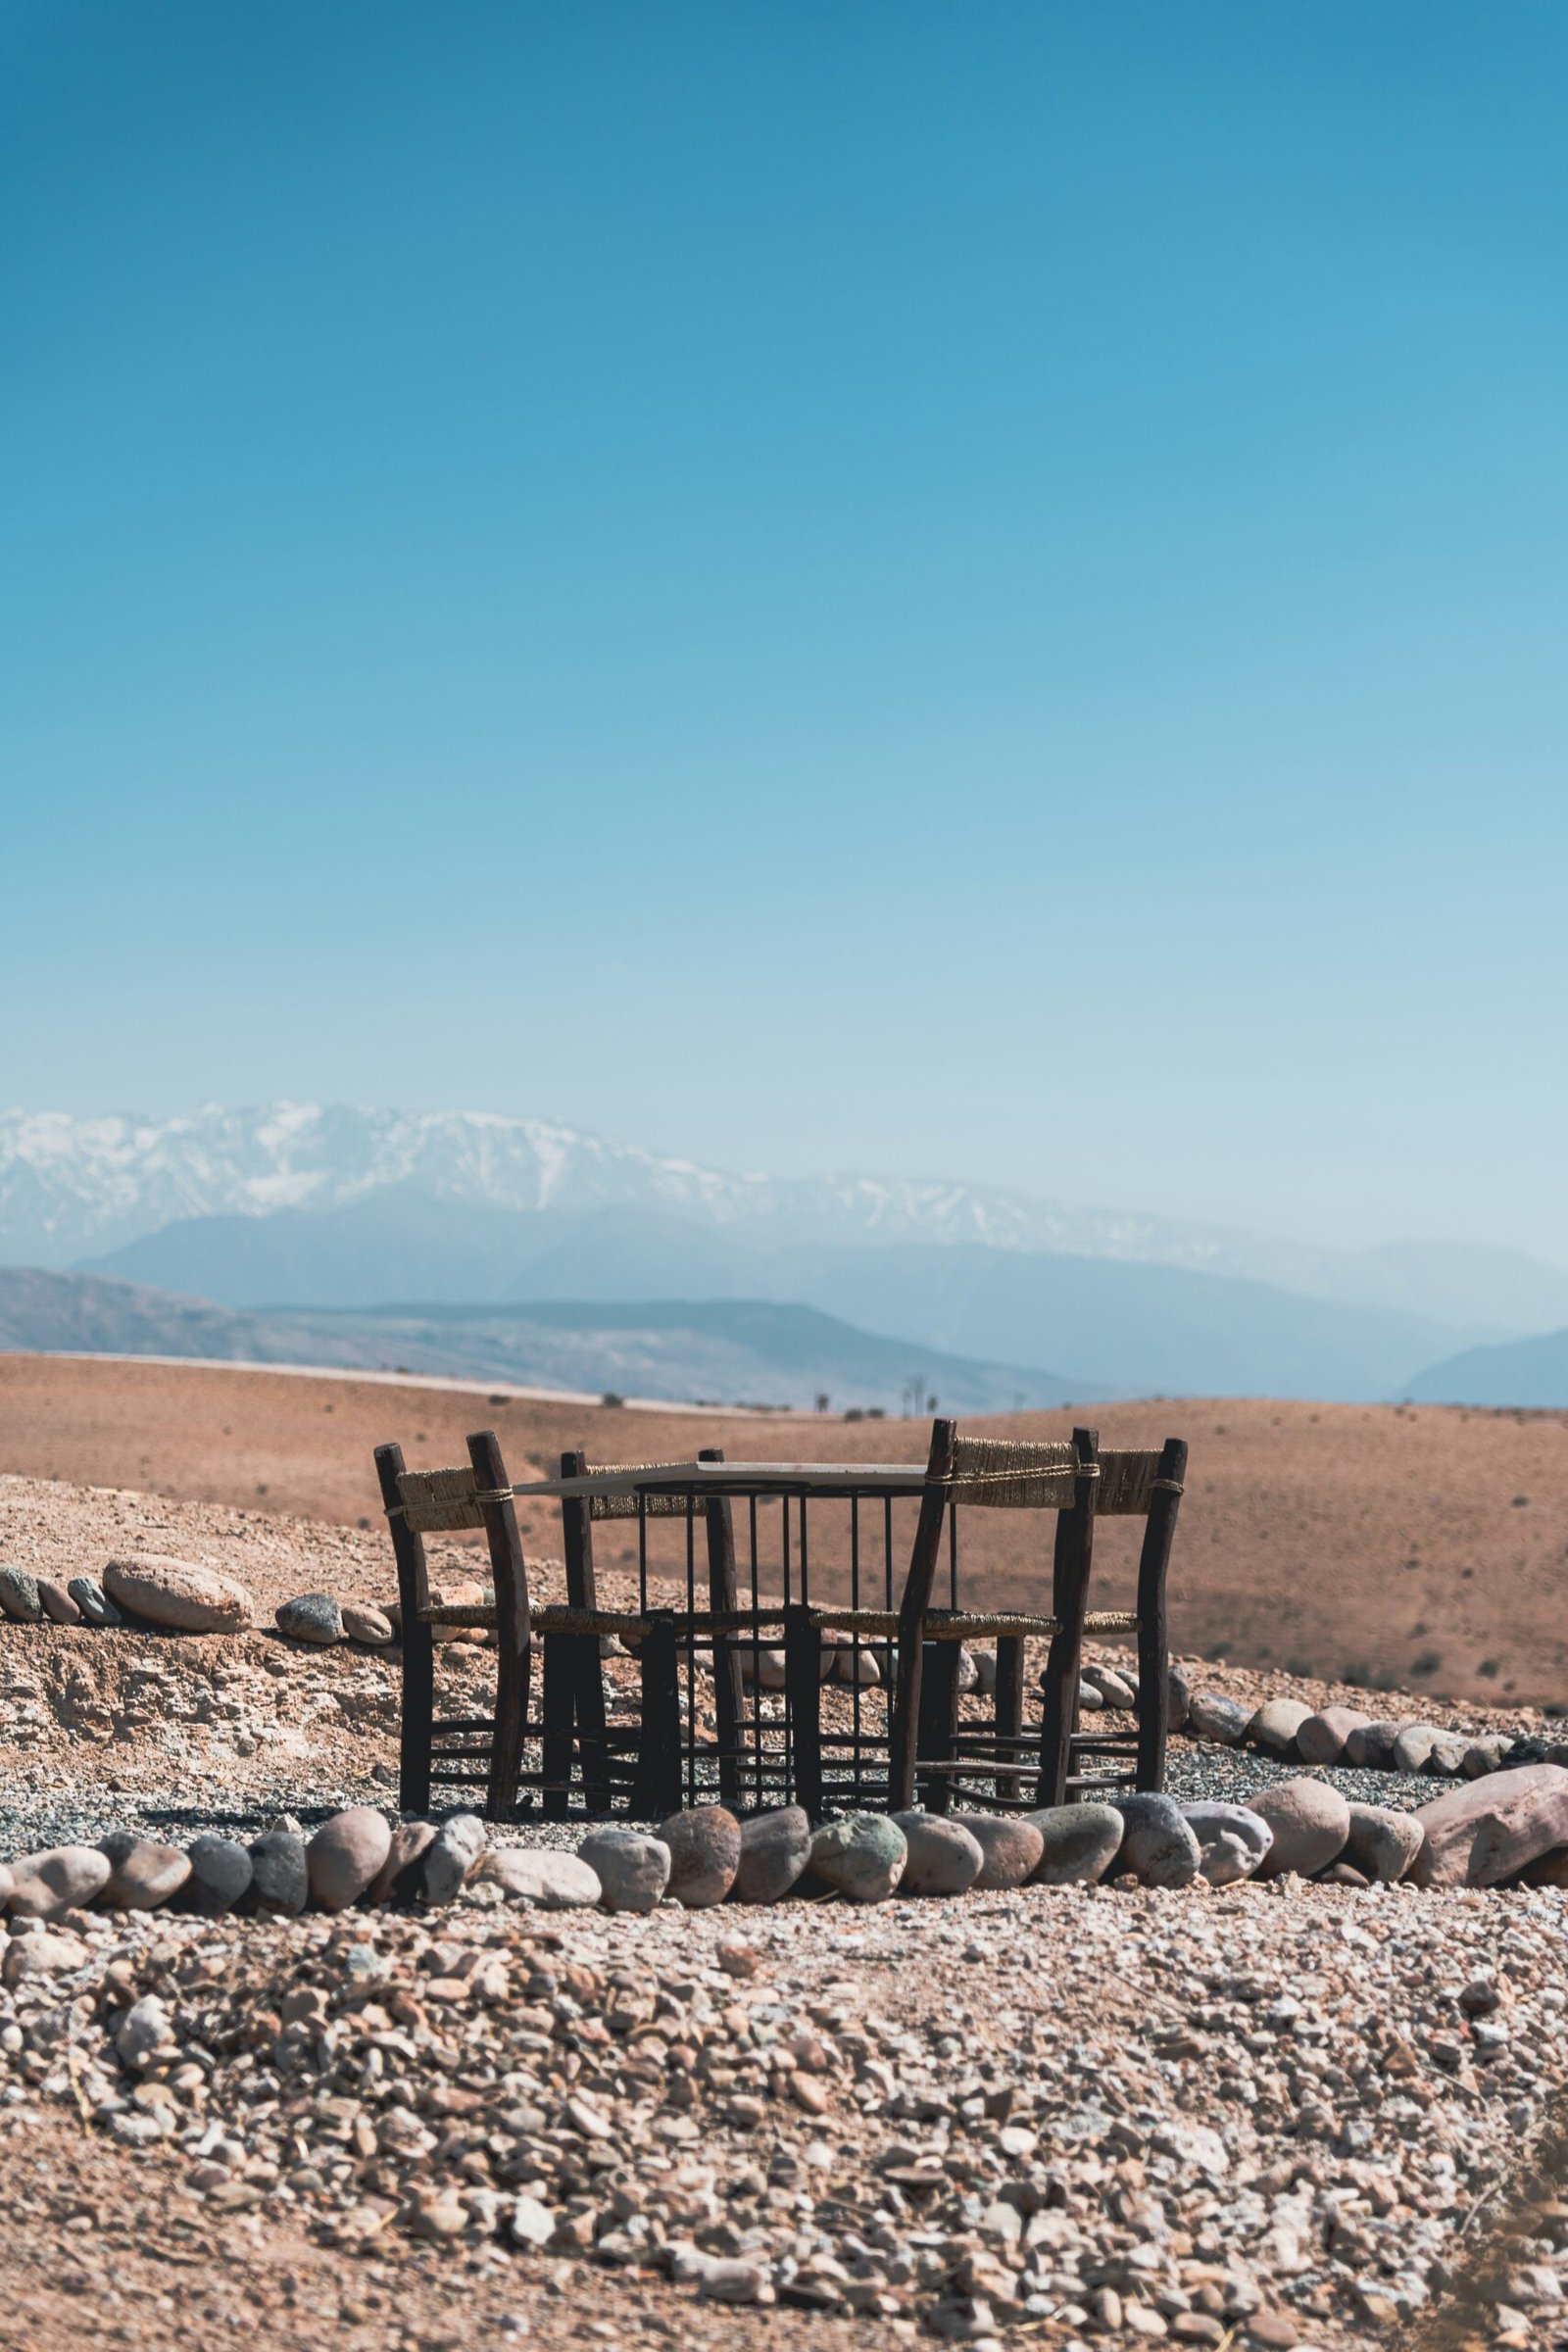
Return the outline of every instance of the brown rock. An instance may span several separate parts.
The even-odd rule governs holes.
[[[1024,1818],[964,1813],[961,1823],[980,1846],[984,1857],[982,1868],[972,1884],[977,1890],[1010,1889],[1027,1884],[1042,1861],[1045,1840],[1042,1830]]]
[[[108,1857],[97,1847],[67,1845],[25,1856],[12,1865],[13,1884],[8,1905],[14,1916],[53,1920],[69,1910],[86,1907],[108,1883],[112,1866]]]
[[[110,1862],[111,1874],[98,1898],[105,1909],[137,1911],[155,1909],[180,1892],[192,1874],[189,1856],[179,1848],[121,1831],[101,1840],[101,1849]]]
[[[313,1837],[306,1851],[311,1897],[323,1911],[338,1912],[365,1896],[389,1859],[392,1834],[385,1817],[375,1808],[359,1805],[332,1816]]]
[[[411,1901],[417,1887],[419,1862],[437,1836],[436,1826],[429,1821],[417,1820],[399,1824],[392,1831],[386,1857],[368,1890],[368,1900],[374,1903]]]
[[[1421,1849],[1425,1837],[1415,1814],[1351,1802],[1347,1859],[1370,1880],[1394,1884],[1404,1877]]]
[[[1298,1728],[1296,1737],[1297,1751],[1304,1762],[1316,1766],[1337,1764],[1343,1759],[1349,1734],[1372,1721],[1363,1712],[1345,1706],[1331,1706],[1307,1717]]]
[[[1414,1814],[1426,1838],[1408,1875],[1415,1884],[1436,1886],[1498,1885],[1568,1842],[1568,1768],[1539,1763],[1505,1770],[1456,1785]]]
[[[133,1616],[166,1629],[196,1633],[238,1633],[254,1623],[256,1605],[250,1592],[236,1581],[213,1569],[168,1555],[144,1553],[108,1561],[102,1582],[110,1598]]]
[[[80,1609],[65,1588],[50,1579],[39,1579],[37,1589],[43,1615],[56,1624],[67,1625],[80,1624],[82,1620]]]
[[[1330,1784],[1303,1776],[1258,1791],[1246,1800],[1249,1809],[1263,1819],[1273,1833],[1273,1843],[1255,1873],[1260,1878],[1278,1877],[1290,1871],[1308,1878],[1329,1867],[1344,1852],[1349,1833],[1349,1807],[1344,1795]]]
[[[353,1600],[342,1603],[341,1615],[344,1634],[350,1641],[371,1646],[387,1646],[394,1640],[394,1628],[388,1614],[375,1604],[362,1600]]]
[[[689,1908],[707,1908],[721,1902],[734,1885],[742,1854],[742,1827],[734,1815],[720,1805],[705,1805],[670,1816],[660,1828],[656,1836],[669,1849],[670,1865],[665,1891]]]

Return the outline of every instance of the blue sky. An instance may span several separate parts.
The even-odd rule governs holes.
[[[8,559],[0,578],[1,1102],[82,1110],[306,1097],[543,1112],[732,1166],[939,1171],[1344,1242],[1451,1233],[1568,1254],[1562,1199],[1568,416],[1568,17],[1534,5],[191,5],[0,0],[0,489]]]

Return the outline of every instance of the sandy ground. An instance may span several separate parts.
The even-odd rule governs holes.
[[[1427,1695],[1544,1704],[1568,1695],[1568,1634],[1560,1604],[1568,1548],[1568,1417],[1471,1410],[1181,1400],[1103,1405],[1091,1411],[1104,1444],[1153,1446],[1169,1433],[1188,1439],[1193,1456],[1170,1582],[1173,1642],[1182,1651],[1367,1685],[1385,1682]],[[374,1533],[367,1575],[383,1541],[370,1456],[374,1444],[397,1438],[415,1467],[461,1461],[469,1429],[495,1426],[514,1480],[554,1472],[562,1449],[580,1445],[597,1460],[690,1458],[699,1446],[722,1445],[731,1458],[920,1460],[923,1426],[822,1418],[633,1413],[346,1379],[300,1379],[281,1374],[0,1355],[0,1471],[227,1504],[266,1520],[280,1512]],[[1038,1606],[1049,1576],[1042,1522],[1031,1514],[967,1512],[963,1538],[979,1596]],[[1131,1599],[1132,1523],[1105,1524],[1097,1545],[1097,1605],[1122,1607]],[[973,1431],[1061,1437],[1077,1415],[1057,1412],[964,1424]],[[554,1507],[522,1505],[524,1544],[542,1556],[560,1553]],[[824,1595],[844,1585],[844,1541],[823,1536],[812,1576]],[[604,1566],[630,1566],[631,1544],[599,1540]],[[263,1597],[285,1596],[255,1569]]]

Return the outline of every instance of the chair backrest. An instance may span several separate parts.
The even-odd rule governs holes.
[[[954,1501],[986,1508],[1070,1509],[1075,1497],[1078,1457],[1072,1441],[1031,1442],[956,1437],[953,1448],[953,1469],[948,1489]],[[1147,1516],[1160,1481],[1161,1450],[1096,1448],[1096,1516]]]

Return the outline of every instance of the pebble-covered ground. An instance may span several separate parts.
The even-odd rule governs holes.
[[[1447,1892],[1283,1881],[1156,1893],[1123,1884],[851,1906],[829,1901],[632,1916],[523,1911],[484,1886],[429,1918],[375,1911],[286,1921],[75,1913],[0,1937],[0,2347],[58,2352],[86,2340],[152,2348],[236,2340],[438,2352],[530,2338],[545,2347],[917,2342],[1092,2347],[1158,2341],[1271,2351],[1567,2345],[1568,1896],[1555,1888]],[[202,1829],[253,1837],[287,1812],[309,1825],[346,1803],[395,1803],[396,1657],[375,1651],[301,1649],[266,1633],[192,1640],[31,1625],[0,1629],[0,1857],[140,1827],[186,1844]],[[269,1522],[254,1540],[296,1548],[288,1584],[387,1598],[359,1534]],[[1299,1763],[1176,1740],[1169,1784],[1178,1796],[1243,1798]],[[98,1563],[51,1515],[62,1491],[6,1480],[13,1532],[25,1521],[41,1572]],[[1314,1707],[1380,1694],[1205,1665],[1197,1679],[1250,1703],[1285,1692]],[[1475,1736],[1541,1730],[1539,1716],[1425,1700],[1407,1710]],[[1382,1806],[1429,1801],[1429,1778],[1330,1767],[1323,1777]],[[195,1549],[222,1514],[160,1500],[160,1546]],[[491,1671],[481,1649],[450,1644],[439,1671],[479,1691]],[[578,1831],[522,1827],[507,1838],[575,1843]]]

